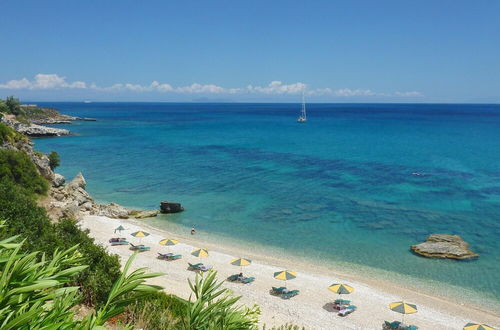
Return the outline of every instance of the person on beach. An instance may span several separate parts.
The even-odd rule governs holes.
[[[238,275],[238,280],[242,280],[244,277],[243,278],[243,274],[241,271]]]
[[[191,235],[194,235],[196,232],[195,227],[194,229],[194,225],[191,229]]]

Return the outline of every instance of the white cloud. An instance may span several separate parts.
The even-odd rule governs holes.
[[[32,81],[25,78],[18,80],[11,80],[4,84],[0,84],[0,89],[46,89],[69,88],[86,88],[86,83],[81,81],[67,82],[65,77],[61,77],[56,74],[37,74]]]
[[[340,98],[363,97],[419,97],[424,96],[419,92],[415,91],[403,92],[397,91],[392,94],[375,92],[369,89],[355,89],[343,88],[339,89],[323,88],[310,89],[305,83],[299,82],[286,84],[281,81],[275,80],[264,86],[259,86],[249,85],[243,88],[226,88],[213,84],[203,84],[195,83],[185,86],[175,87],[167,83],[161,83],[155,80],[148,85],[135,84],[131,83],[117,83],[110,86],[104,87],[99,86],[94,83],[88,84],[82,81],[78,81],[68,82],[65,77],[60,76],[56,74],[45,74],[39,73],[31,80],[24,78],[17,80],[12,80],[0,85],[0,89],[20,90],[19,89],[37,90],[60,89],[66,88],[77,89],[87,89],[104,92],[130,91],[137,93],[151,92],[162,93],[193,94],[242,94],[289,95],[295,95],[303,92],[307,95],[314,96],[327,96]]]

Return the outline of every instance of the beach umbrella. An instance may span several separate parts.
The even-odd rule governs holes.
[[[242,273],[242,268],[243,266],[247,266],[251,264],[251,260],[243,258],[235,258],[237,259],[233,259],[230,263],[235,266],[240,266],[240,269]]]
[[[298,273],[287,270],[282,270],[284,271],[275,272],[273,277],[279,280],[284,280],[285,282],[285,288],[286,286],[286,281],[289,280],[296,278],[297,274]]]
[[[393,311],[403,314],[403,319],[402,323],[404,323],[404,315],[407,314],[412,314],[417,312],[417,306],[413,304],[406,303],[402,301],[398,302],[394,302],[389,304],[389,308]]]
[[[125,229],[121,224],[119,227],[115,228],[114,232],[116,233],[118,231],[121,235],[121,231],[124,231]]]
[[[485,324],[481,324],[469,323],[464,326],[463,330],[493,330],[495,329]]]
[[[140,241],[140,243],[142,238],[150,235],[149,233],[142,231],[138,231],[131,234],[131,235],[137,238],[139,238]]]
[[[209,253],[208,254],[208,250],[200,248],[195,250],[191,252],[191,254],[196,257],[202,258],[204,257],[208,257]]]
[[[179,243],[177,240],[173,239],[164,239],[160,241],[159,242],[160,245],[171,246],[175,245]]]
[[[327,288],[334,293],[343,294],[349,294],[353,292],[354,290],[355,289],[346,284],[333,284]]]
[[[164,239],[159,242],[160,245],[171,246],[175,245],[179,243],[177,240],[173,239]]]

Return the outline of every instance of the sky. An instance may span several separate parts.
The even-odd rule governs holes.
[[[102,0],[47,1],[1,0],[0,8],[0,98],[11,94],[29,101],[157,101],[298,102],[303,92],[308,102],[399,102],[500,103],[500,0],[398,0],[304,1],[254,0],[250,1]]]

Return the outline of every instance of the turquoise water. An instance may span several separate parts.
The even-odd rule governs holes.
[[[181,201],[187,210],[181,214],[151,220],[154,225],[185,232],[193,224],[211,240],[223,239],[267,246],[325,263],[343,261],[423,279],[427,279],[475,290],[479,295],[497,300],[500,295],[500,251],[498,242],[500,235],[500,105],[310,104],[308,124],[296,124],[299,104],[250,104],[50,103],[64,113],[98,118],[98,122],[80,122],[62,127],[70,129],[79,136],[36,140],[36,148],[45,152],[56,150],[61,154],[62,166],[57,170],[69,179],[81,170],[88,181],[88,191],[101,202],[116,202],[130,207],[157,208],[161,200]],[[430,233],[460,234],[482,256],[475,261],[430,260],[413,255],[408,247],[423,240]]]

